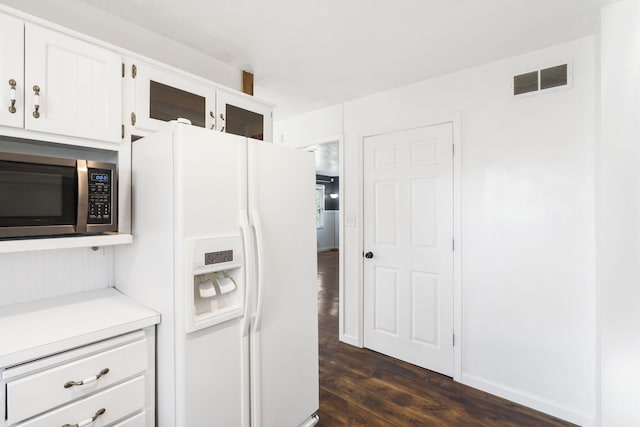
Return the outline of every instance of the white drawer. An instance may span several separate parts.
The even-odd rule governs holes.
[[[147,343],[144,339],[97,354],[39,372],[19,379],[8,381],[6,390],[7,408],[7,421],[12,424],[41,413],[58,406],[103,389],[123,380],[144,372],[147,368]],[[64,388],[67,382],[84,380],[85,384]],[[110,370],[98,379],[92,381],[99,373],[106,369]]]
[[[91,427],[104,427],[135,412],[140,410],[144,407],[145,395],[145,376],[140,376],[90,396],[17,425],[15,427],[46,427],[72,425],[79,423],[96,415],[102,408],[105,412],[96,417],[95,421],[87,425]]]
[[[112,426],[113,427],[145,427],[146,419],[146,411],[144,411],[131,417],[123,421]]]

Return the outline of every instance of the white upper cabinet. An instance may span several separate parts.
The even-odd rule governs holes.
[[[0,13],[0,134],[12,137],[38,139],[96,148],[121,150],[122,139],[129,136],[146,136],[160,129],[165,122],[179,118],[189,119],[193,125],[259,140],[273,141],[272,107],[244,94],[223,88],[212,82],[151,60],[147,61],[118,48],[109,46],[55,26],[50,27],[42,20],[35,22],[16,11],[16,15]],[[126,58],[124,67],[123,54]]]
[[[213,84],[209,85],[172,71],[155,67],[146,63],[135,62],[128,69],[128,78],[132,79],[134,88],[133,111],[131,116],[132,134],[138,136],[145,136],[160,129],[165,122],[179,118],[189,119],[192,125],[227,133],[235,134],[259,140],[272,141],[272,126],[271,107],[253,99],[249,96],[221,89]]]
[[[24,88],[24,41],[23,36],[24,28],[24,24],[22,20],[6,15],[0,14],[0,95],[2,100],[0,103],[0,125],[23,128],[24,106],[23,98]]]
[[[254,139],[272,142],[273,127],[272,116],[272,108],[269,106],[254,100],[249,97],[220,90],[218,90],[216,98],[216,121],[215,128],[220,131],[243,136]]]
[[[129,71],[134,83],[134,111],[131,118],[134,135],[144,136],[161,128],[165,122],[179,118],[184,118],[190,120],[192,125],[211,129],[215,110],[215,87],[203,85],[168,71],[162,70],[146,64],[136,62]]]
[[[50,133],[114,142],[120,142],[121,138],[122,79],[121,72],[121,55],[82,40],[27,22],[25,26],[25,79],[24,90],[26,109],[24,113],[26,129]]]

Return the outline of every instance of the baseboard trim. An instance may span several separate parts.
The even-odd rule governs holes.
[[[319,248],[318,247],[317,252],[322,252],[334,250],[335,250],[339,249],[335,247],[325,247],[323,248]]]
[[[460,379],[461,383],[466,385],[506,399],[570,422],[586,427],[594,427],[594,415],[585,414],[566,407],[555,404],[537,396],[526,393],[519,390],[498,384],[477,376],[463,372]]]

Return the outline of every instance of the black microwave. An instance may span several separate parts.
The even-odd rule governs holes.
[[[85,160],[28,155],[0,152],[0,237],[39,236],[86,233],[96,233],[117,231],[117,170],[115,164]]]

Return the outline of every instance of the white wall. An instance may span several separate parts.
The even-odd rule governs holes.
[[[242,79],[241,70],[215,59],[162,35],[150,31],[89,5],[76,0],[0,0],[0,3],[79,32],[186,71],[234,89],[241,90],[242,86]],[[176,22],[175,25],[188,25],[188,23]]]
[[[87,248],[25,252],[0,254],[0,306],[19,303],[51,297],[104,288],[113,286],[114,276],[113,266],[114,260],[113,247],[101,247],[97,251]]]
[[[595,402],[594,149],[596,134],[596,88],[595,39],[587,38],[530,54],[469,69],[278,122],[274,128],[275,140],[300,147],[344,130],[344,190],[340,207],[345,211],[345,225],[352,216],[356,226],[345,226],[344,309],[341,340],[361,344],[360,313],[361,217],[361,138],[368,133],[405,123],[428,122],[428,118],[461,115],[462,263],[462,338],[461,381],[577,423],[588,425],[594,420]],[[558,64],[573,60],[574,79],[572,88],[515,99],[510,92],[511,75]]]
[[[603,8],[601,18],[601,132],[598,161],[597,261],[598,313],[600,328],[601,393],[601,412],[602,426],[640,426],[640,157],[640,3],[634,0],[625,0]]]

